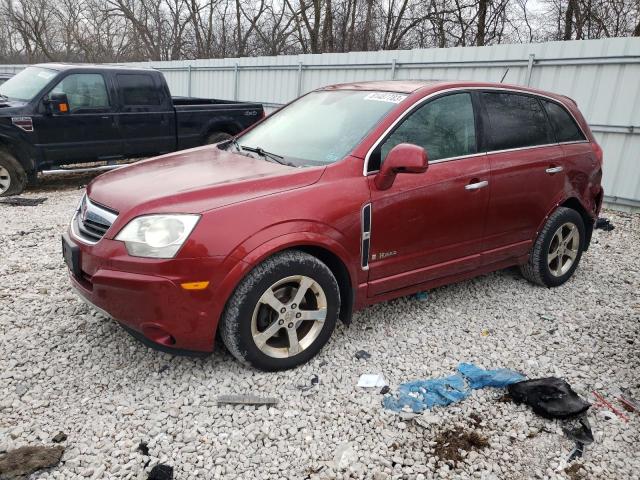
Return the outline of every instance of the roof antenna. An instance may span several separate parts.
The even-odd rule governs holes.
[[[509,71],[509,67],[508,66],[502,77],[500,83],[504,83],[503,82]]]

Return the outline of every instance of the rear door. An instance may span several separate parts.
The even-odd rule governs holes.
[[[488,156],[491,168],[491,179],[492,191],[488,209],[483,263],[489,264],[527,254],[536,235],[536,230],[562,194],[565,180],[563,150],[557,143],[541,101],[535,96],[502,91],[488,91],[480,93],[488,128]]]
[[[43,152],[46,162],[58,164],[120,157],[122,152],[121,136],[115,120],[114,101],[107,86],[107,80],[102,73],[71,73],[63,78],[49,93],[66,93],[69,104],[69,112],[47,114],[36,117],[34,126],[38,136],[38,142]]]
[[[166,153],[176,149],[175,114],[170,98],[166,93],[158,76],[151,73],[118,73],[114,76],[119,96],[119,123],[123,138],[126,155],[134,157]]]
[[[476,135],[476,119],[471,92],[457,92],[431,99],[413,112],[396,127],[372,154],[369,169],[375,171],[391,149],[399,143],[411,143],[424,147],[429,157],[429,168],[424,174],[399,174],[391,188],[381,191],[375,188],[373,175],[369,176],[372,200],[369,267],[369,295],[373,296],[473,269],[479,266],[486,209],[489,198],[489,166],[485,153],[479,153]]]

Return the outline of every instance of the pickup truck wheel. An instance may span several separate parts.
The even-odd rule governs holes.
[[[229,140],[234,137],[233,136],[227,133],[223,132],[214,132],[208,136],[206,140],[206,144],[209,145],[219,143],[228,140]]]
[[[0,150],[0,197],[14,195],[21,193],[24,189],[27,183],[27,176],[24,170],[15,158],[9,153],[3,150]]]
[[[253,269],[235,290],[224,311],[220,328],[222,339],[228,350],[243,363],[265,371],[272,371],[289,369],[306,362],[318,353],[333,332],[340,308],[340,295],[337,281],[328,267],[315,257],[300,251],[290,250],[271,257]]]
[[[584,221],[579,213],[570,208],[560,207],[550,215],[532,248],[528,263],[520,267],[522,273],[525,278],[533,283],[548,287],[555,287],[563,284],[572,276],[579,263],[584,248],[585,234]]]

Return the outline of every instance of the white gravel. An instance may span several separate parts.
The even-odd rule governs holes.
[[[362,373],[382,373],[392,388],[405,381],[451,374],[460,361],[473,362],[486,368],[509,367],[533,377],[560,375],[591,403],[594,388],[614,403],[616,388],[628,388],[640,400],[640,216],[605,212],[617,228],[611,232],[598,231],[573,280],[553,291],[528,284],[512,269],[432,291],[425,303],[409,297],[358,312],[350,328],[340,325],[321,354],[297,370],[266,374],[243,367],[221,348],[205,359],[174,357],[148,349],[131,338],[117,324],[88,309],[71,291],[60,255],[60,235],[65,229],[82,190],[72,187],[65,190],[28,192],[23,198],[49,197],[38,207],[0,207],[0,452],[24,445],[49,444],[59,430],[68,434],[63,462],[55,468],[31,476],[38,479],[109,478],[142,478],[158,462],[174,466],[176,479],[259,478],[567,478],[565,460],[573,448],[557,422],[541,419],[526,407],[496,401],[505,391],[482,389],[458,405],[436,409],[416,418],[403,418],[382,409],[379,391],[355,387]],[[593,408],[588,413],[596,437],[570,478],[640,479],[640,415],[628,412],[629,422],[609,418],[601,409]],[[463,453],[464,461],[453,466],[434,455],[437,434],[455,427],[476,431],[490,441],[487,448]],[[276,408],[216,406],[216,395],[247,392],[281,399]],[[295,386],[309,381],[315,373],[321,378],[318,386],[304,392]],[[362,348],[372,354],[369,360],[357,360],[353,354]],[[149,458],[136,450],[140,441],[149,442]],[[471,414],[482,421],[476,427]]]

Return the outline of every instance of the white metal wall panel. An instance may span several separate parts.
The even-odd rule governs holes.
[[[404,79],[454,79],[498,82],[508,69],[504,83],[527,85],[530,74],[530,86],[566,95],[576,100],[605,152],[604,186],[609,200],[621,204],[640,206],[640,38],[615,38],[599,40],[502,45],[483,47],[466,47],[309,55],[292,55],[251,58],[237,58],[163,62],[139,62],[134,65],[152,67],[164,72],[173,94],[263,102],[269,111],[311,90],[330,84],[367,80]],[[17,72],[25,66],[19,65],[0,65],[0,72]]]

